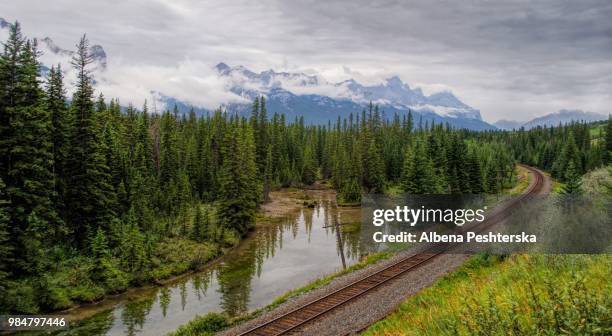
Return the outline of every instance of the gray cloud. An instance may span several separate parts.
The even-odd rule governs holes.
[[[194,102],[215,103],[224,97],[219,90],[213,90],[209,74],[205,70],[219,61],[247,66],[259,70],[270,68],[289,70],[316,71],[332,81],[357,76],[359,80],[376,81],[395,73],[408,83],[429,88],[449,88],[468,104],[480,109],[487,121],[501,118],[526,119],[565,108],[576,108],[604,113],[612,112],[612,4],[608,1],[341,1],[224,1],[146,0],[89,2],[75,0],[0,2],[0,16],[22,22],[26,33],[36,36],[51,36],[62,46],[72,46],[82,33],[87,33],[91,40],[104,46],[112,62],[114,58],[127,73],[145,74],[152,69],[164,69],[159,76],[122,76],[136,94],[158,86],[170,89],[172,82],[164,80],[176,69],[178,74],[172,78],[185,86],[198,81],[176,77],[202,75],[208,83],[200,89],[210,89],[211,99],[192,98]],[[208,93],[189,90],[190,95],[204,95]]]

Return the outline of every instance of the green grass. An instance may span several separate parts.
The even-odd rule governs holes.
[[[565,184],[555,179],[553,179],[552,182],[552,188],[551,193],[556,194],[560,193],[562,190]]]
[[[365,335],[558,335],[562,334],[599,335],[609,335],[612,331],[610,319],[612,308],[612,257],[608,255],[516,255],[507,259],[486,255],[476,255],[461,267],[403,303],[394,313],[366,329]]]
[[[516,178],[517,182],[518,182],[513,188],[509,190],[510,195],[514,195],[513,196],[521,194],[529,185],[530,182],[532,178],[532,176],[527,169],[517,166],[515,170]]]

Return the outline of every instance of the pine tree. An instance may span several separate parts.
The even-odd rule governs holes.
[[[428,156],[422,140],[418,140],[413,151],[407,150],[406,155],[402,183],[405,192],[412,194],[432,194],[437,192],[436,187],[437,183],[436,183],[432,160]]]
[[[486,169],[486,191],[491,194],[496,194],[500,192],[500,176],[498,171],[494,162],[489,162]]]
[[[475,150],[471,150],[468,154],[466,165],[467,172],[469,183],[469,192],[473,194],[479,194],[484,192],[482,176],[482,171],[478,155]]]
[[[22,38],[18,23],[10,27],[9,39],[0,58],[0,177],[6,185],[6,192],[12,206],[8,208],[10,221],[10,244],[20,259],[16,266],[17,272],[33,270],[37,267],[29,267],[28,262],[34,264],[38,261],[28,258],[38,258],[40,241],[34,241],[42,235],[53,234],[60,223],[53,201],[55,197],[53,185],[53,157],[50,133],[51,122],[42,100],[44,94],[38,80],[39,71],[38,52],[35,44]],[[26,237],[34,221],[40,234],[30,237]]]
[[[93,237],[91,241],[90,246],[91,253],[95,259],[99,260],[109,256],[109,247],[107,238],[105,233],[102,228],[98,227],[96,233]]]
[[[348,179],[344,184],[344,185],[340,191],[340,195],[343,202],[348,203],[356,203],[361,202],[362,195],[361,194],[361,188],[357,179],[353,177]]]
[[[367,148],[366,156],[364,158],[364,177],[363,175],[364,182],[364,186],[371,192],[382,192],[384,188],[384,180],[385,176],[384,169],[384,163],[378,148],[376,145],[375,140],[371,139]]]
[[[226,133],[223,151],[223,161],[219,174],[219,217],[227,228],[231,229],[243,236],[253,225],[257,206],[257,202],[261,194],[261,187],[258,182],[257,175],[257,166],[255,160],[255,149],[251,127],[247,124],[241,126],[234,122]]]
[[[194,219],[194,223],[192,227],[191,234],[191,239],[200,242],[206,241],[209,237],[210,223],[208,211],[206,207],[202,210],[199,205],[196,209],[196,215]]]
[[[304,163],[302,169],[302,174],[301,179],[302,183],[307,185],[311,185],[315,182],[317,173],[317,163],[316,163],[312,147],[309,145],[307,145],[305,150],[304,157]]]
[[[52,136],[54,188],[57,198],[54,200],[63,221],[67,221],[65,205],[63,203],[67,193],[66,185],[67,181],[66,168],[69,151],[71,126],[72,122],[66,103],[65,90],[63,84],[63,73],[59,64],[57,67],[52,67],[49,72],[46,90],[46,108],[49,112],[51,120],[51,129],[50,133]]]
[[[145,238],[139,229],[136,221],[136,217],[134,208],[131,208],[127,214],[123,224],[124,229],[119,247],[119,254],[125,268],[130,272],[134,272],[142,270],[146,264],[146,257],[147,257],[145,245]]]
[[[574,135],[572,131],[570,131],[566,139],[560,156],[558,157],[553,166],[553,174],[563,180],[567,179],[567,174],[570,164],[572,164],[576,174],[580,174],[582,172],[581,165],[582,167],[580,155],[575,139]]]
[[[102,137],[100,133],[101,128],[98,124],[94,109],[92,80],[90,72],[86,67],[94,61],[88,50],[88,41],[84,35],[77,46],[77,51],[73,58],[72,63],[77,72],[77,82],[70,109],[74,119],[74,127],[71,139],[71,149],[68,162],[68,189],[66,206],[69,210],[68,215],[76,243],[82,247],[89,235],[93,235],[99,227],[107,226],[114,216],[112,205],[112,187],[105,154],[102,147]]]
[[[20,88],[19,81],[22,76],[23,68],[23,52],[25,41],[21,33],[20,23],[16,22],[9,26],[9,37],[4,45],[4,49],[0,57],[0,172],[0,176],[6,181],[8,181],[8,174],[11,154],[10,154],[16,131],[13,127],[13,121],[15,117],[15,107],[21,100],[22,94]]]
[[[581,182],[581,176],[575,167],[574,162],[570,161],[567,168],[565,175],[565,180],[566,182],[562,189],[561,193],[567,195],[578,195],[582,193]]]

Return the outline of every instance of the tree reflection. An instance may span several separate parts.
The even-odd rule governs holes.
[[[127,303],[124,307],[121,314],[122,320],[126,330],[125,334],[129,336],[133,336],[141,329],[142,329],[147,316],[151,310],[152,307],[155,301],[155,295],[138,301],[132,302]]]

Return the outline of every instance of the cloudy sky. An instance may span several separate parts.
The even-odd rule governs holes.
[[[258,71],[269,69],[318,73],[331,82],[352,78],[373,84],[391,75],[398,75],[413,87],[418,85],[426,92],[450,90],[466,103],[481,110],[484,119],[490,121],[501,119],[525,120],[562,109],[580,109],[607,114],[612,111],[612,1],[374,1],[326,1],[140,0],[105,1],[57,0],[0,0],[0,16],[9,21],[20,20],[25,34],[35,37],[50,36],[60,47],[71,48],[83,33],[106,50],[113,83],[102,89],[106,96],[117,96],[124,102],[140,103],[152,89],[208,107],[218,104],[228,98],[211,68],[220,61],[233,65],[240,64]]]

